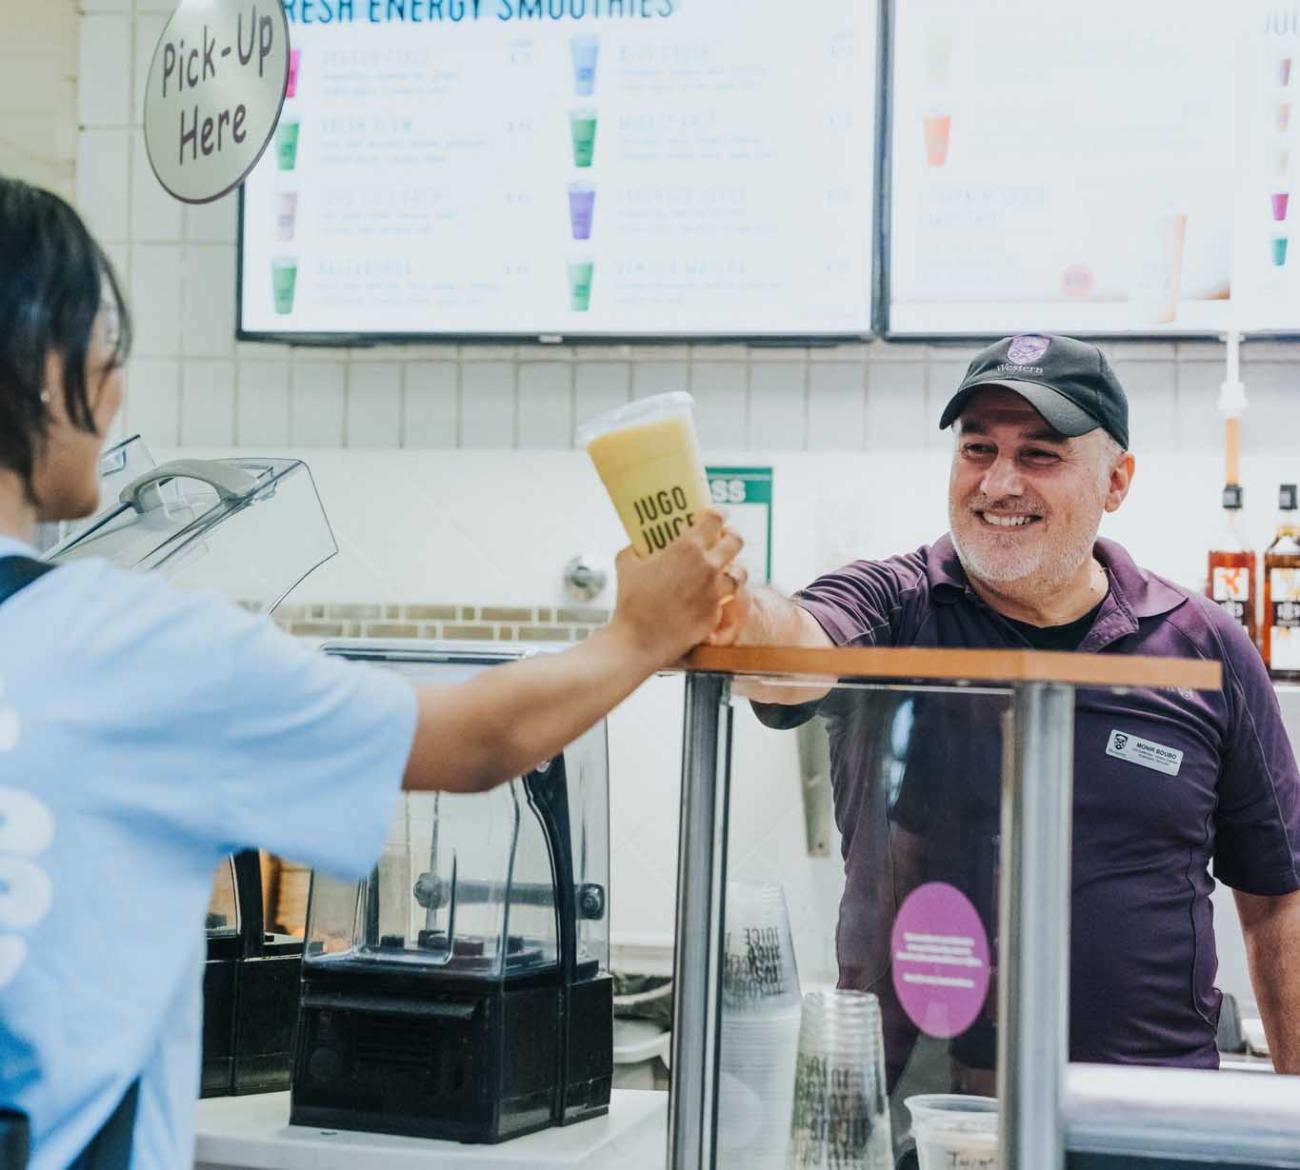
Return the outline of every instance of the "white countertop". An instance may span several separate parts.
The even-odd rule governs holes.
[[[210,1099],[198,1103],[195,1170],[429,1170],[546,1170],[663,1170],[666,1160],[667,1093],[615,1090],[608,1115],[561,1128],[554,1128],[496,1145],[472,1145],[390,1135],[289,1126],[289,1093]]]

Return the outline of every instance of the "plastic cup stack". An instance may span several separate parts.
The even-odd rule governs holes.
[[[905,1102],[911,1116],[912,1133],[916,1142],[919,1170],[1001,1170],[998,1148],[998,1103],[993,1098],[948,1094],[926,1094],[908,1098]]]
[[[798,1045],[797,1069],[788,1161],[791,1170],[892,1170],[893,1160],[880,1007],[876,996],[856,991],[838,990],[811,993],[804,998]]]
[[[719,1163],[754,1170],[778,1170],[785,1166],[801,1011],[801,999],[789,917],[780,886],[730,882],[727,887],[726,930],[723,960],[718,1117]]]

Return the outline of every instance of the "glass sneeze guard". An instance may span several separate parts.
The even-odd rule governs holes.
[[[838,908],[835,983],[877,996],[889,1096],[895,1107],[933,1087],[997,1098],[1000,1120],[995,1136],[1005,1170],[1062,1170],[1065,1164],[1063,1107],[1069,1027],[1070,856],[1075,692],[1150,687],[1218,689],[1219,663],[1012,651],[858,650],[794,651],[750,648],[697,651],[687,662],[676,952],[676,995],[668,1153],[672,1169],[765,1163],[738,1147],[752,1138],[735,1107],[745,1064],[736,1037],[746,1035],[727,1012],[729,877],[749,863],[728,823],[744,813],[732,772],[746,735],[767,733],[733,694],[766,701],[754,710],[767,728],[790,728],[816,717],[825,724],[837,778],[836,811],[855,887]],[[793,1107],[796,1122],[821,1109],[843,1109],[843,1095],[828,1091],[834,1053],[820,1052],[805,1009],[805,1028],[770,1035],[798,1058],[796,1080],[778,1087],[783,1100],[763,1101],[757,1081],[746,1086],[767,1110]],[[888,1123],[899,1137],[916,1119],[897,1106],[887,1118],[823,1114],[810,1133],[851,1135],[807,1165],[859,1165],[873,1130]],[[801,924],[796,913],[792,933],[798,950]]]

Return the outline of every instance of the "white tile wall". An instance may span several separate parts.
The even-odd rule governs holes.
[[[750,401],[748,447],[757,450],[804,450],[806,443],[807,404],[806,399],[808,365],[804,360],[777,361],[765,360],[751,362],[749,385]]]
[[[178,244],[140,244],[131,248],[129,289],[134,329],[134,353],[140,356],[181,356],[182,262],[184,249]]]
[[[808,445],[811,449],[832,450],[861,450],[865,442],[865,413],[866,407],[865,358],[857,361],[817,362],[810,365],[808,376]]]
[[[345,407],[347,364],[340,360],[295,360],[291,366],[290,428],[291,440],[295,445],[310,447],[342,447],[345,434]]]
[[[235,439],[236,394],[234,361],[230,360],[187,360],[183,366],[181,412],[181,443],[186,446],[209,446],[232,445]]]
[[[352,364],[349,374],[345,425],[350,446],[374,448],[391,448],[399,446],[402,417],[402,370],[397,362],[368,362]]]
[[[1178,379],[1176,366],[1172,363],[1160,361],[1121,360],[1114,363],[1115,371],[1131,397],[1130,424],[1132,433],[1141,437],[1143,449],[1149,452],[1177,450]],[[1222,381],[1222,370],[1216,370],[1216,377]]]
[[[736,445],[736,437],[747,434],[749,396],[748,391],[749,369],[745,360],[712,361],[698,360],[692,363],[691,391],[696,401],[696,422],[701,444],[706,447],[724,447]]]
[[[131,137],[129,130],[117,128],[83,130],[79,137],[76,201],[83,210],[90,230],[103,242],[125,242],[131,237],[130,198]]]
[[[631,366],[629,362],[605,361],[579,361],[575,367],[575,416],[578,422],[628,402],[631,395]]]
[[[290,415],[289,362],[287,358],[266,360],[242,357],[238,360],[236,374],[238,389],[236,425],[236,444],[246,447],[261,447],[265,450],[275,450],[289,445],[291,425]]]
[[[875,361],[869,365],[866,410],[866,450],[895,450],[902,441],[924,448],[929,444],[929,430],[934,425],[927,410],[925,398],[926,363],[912,361]]]
[[[566,449],[572,445],[574,428],[574,366],[566,361],[545,360],[521,362],[518,369],[518,413],[519,447],[535,449]]]
[[[516,417],[516,384],[517,368],[513,362],[494,360],[474,360],[464,362],[461,380],[462,392],[459,446],[467,448],[511,448],[517,446]]]
[[[125,13],[87,13],[82,19],[80,56],[78,74],[78,116],[81,126],[122,126],[131,123],[132,81],[132,17]]]
[[[186,359],[208,357],[231,357],[234,349],[236,264],[235,250],[228,245],[194,244],[184,246],[182,261],[182,351]]]
[[[169,17],[169,13],[145,13],[138,4],[134,22],[134,57],[130,73],[132,80],[132,118],[137,121],[141,119],[149,72],[155,51]],[[123,6],[130,8],[129,3]]]
[[[126,427],[131,432],[148,436],[149,445],[166,446],[180,442],[180,379],[181,363],[175,358],[136,357],[131,361],[126,380],[127,387],[123,415]]]
[[[238,194],[231,193],[211,203],[189,207],[185,211],[185,238],[192,242],[223,243],[229,245],[237,236],[237,224]]]
[[[633,398],[642,398],[658,394],[688,390],[689,381],[689,363],[685,360],[666,360],[654,355],[635,360],[632,369]]]
[[[455,448],[459,433],[459,366],[455,360],[412,361],[405,366],[404,414],[402,423],[403,445],[409,448]]]
[[[130,170],[131,236],[134,242],[159,242],[174,243],[181,241],[184,212],[184,206],[168,194],[154,176],[141,131],[137,128],[131,131],[132,148]]]

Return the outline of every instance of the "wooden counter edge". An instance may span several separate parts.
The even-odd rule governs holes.
[[[1058,682],[1080,686],[1182,688],[1192,690],[1219,690],[1222,686],[1222,666],[1217,660],[1038,651],[913,648],[797,648],[766,646],[723,647],[699,647],[679,663],[680,668],[688,671],[739,674],[796,675],[866,679],[995,683]]]

